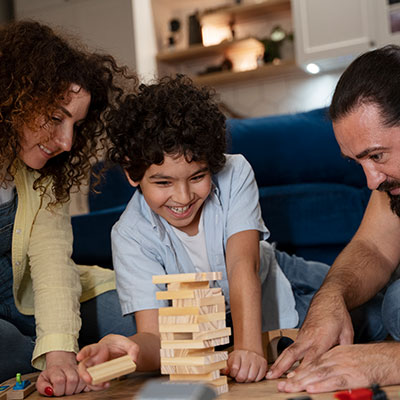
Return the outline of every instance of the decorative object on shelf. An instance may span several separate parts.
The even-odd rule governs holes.
[[[168,46],[169,48],[173,48],[179,40],[181,24],[180,20],[176,18],[174,18],[169,21],[169,30],[171,34],[168,38]]]
[[[195,12],[195,13],[189,16],[189,45],[200,44],[202,44],[202,33],[198,11]]]
[[[228,71],[232,70],[233,66],[232,61],[227,58],[225,58],[222,62],[221,64],[213,66],[209,66],[203,71],[197,74],[200,76],[205,75],[211,73],[226,71]]]
[[[264,54],[263,59],[264,63],[279,63],[283,59],[293,58],[293,34],[287,34],[280,25],[276,25],[271,31],[270,36],[260,41],[264,44]]]

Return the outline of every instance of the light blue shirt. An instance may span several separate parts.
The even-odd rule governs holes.
[[[114,226],[112,232],[112,242],[113,262],[116,275],[117,287],[123,314],[127,314],[142,310],[164,307],[169,305],[167,301],[156,300],[156,292],[165,289],[164,285],[155,286],[152,282],[152,275],[159,275],[195,272],[195,268],[182,243],[166,220],[151,210],[140,191],[136,191],[119,220]],[[227,312],[230,308],[229,290],[225,260],[225,252],[227,240],[236,233],[247,230],[259,230],[261,240],[268,239],[269,233],[262,219],[258,189],[252,168],[246,159],[241,155],[226,155],[226,163],[223,169],[212,177],[213,187],[203,207],[204,228],[208,259],[212,272],[222,272],[222,280],[216,281],[215,285],[221,287],[226,300]],[[285,278],[272,255],[276,269],[271,268],[271,262],[266,265],[261,261],[269,257],[261,256],[260,271],[261,283],[265,280],[268,274]],[[289,283],[285,282],[284,298],[292,298],[291,307],[294,308],[294,298]],[[296,325],[293,317],[288,323],[287,316],[284,325]]]

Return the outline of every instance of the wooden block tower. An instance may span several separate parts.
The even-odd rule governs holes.
[[[153,276],[153,284],[167,284],[167,291],[156,292],[157,299],[172,300],[172,306],[159,309],[159,327],[161,338],[161,373],[170,375],[170,381],[205,381],[213,386],[219,395],[228,391],[227,376],[220,376],[220,369],[227,366],[228,353],[224,351],[215,351],[214,347],[220,345],[229,343],[230,329],[226,327],[225,314],[225,300],[220,288],[210,288],[209,281],[222,279],[222,272],[206,272],[200,273],[176,274]]]

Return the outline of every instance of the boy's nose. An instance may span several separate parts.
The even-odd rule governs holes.
[[[189,203],[191,199],[190,191],[188,186],[186,185],[180,185],[175,192],[174,201],[175,201],[180,204],[185,205]]]

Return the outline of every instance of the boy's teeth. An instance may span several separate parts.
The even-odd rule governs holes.
[[[183,213],[189,209],[189,206],[184,206],[186,207],[169,207],[170,209],[176,213]]]
[[[42,145],[40,144],[39,143],[39,147],[45,152],[50,155],[51,154],[53,153],[48,149]]]

